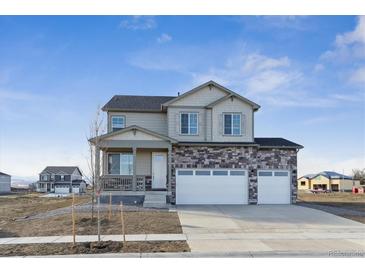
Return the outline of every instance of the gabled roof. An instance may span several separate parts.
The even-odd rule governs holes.
[[[330,179],[350,179],[351,181],[352,177],[350,176],[349,176],[332,171],[324,171],[319,173],[314,177],[316,177],[321,175]]]
[[[165,107],[172,103],[173,103],[181,99],[198,91],[205,87],[210,86],[214,86],[228,93],[227,94],[227,95],[234,96],[247,103],[252,106],[254,110],[258,110],[260,107],[259,105],[255,103],[227,88],[222,86],[215,82],[211,80],[191,90],[186,92],[181,95],[170,100],[162,104],[165,106]],[[226,100],[228,98],[224,97],[223,97],[205,107],[209,107],[210,105],[222,100]]]
[[[108,103],[103,106],[102,111],[114,111],[112,110],[120,111],[142,111],[161,112],[161,106],[162,104],[175,98],[176,97],[170,96],[144,96],[122,95],[114,95]]]
[[[138,130],[145,133],[161,139],[175,143],[178,141],[174,139],[164,135],[158,133],[136,125],[131,125],[131,126],[115,131],[101,135],[99,140],[101,141],[106,138],[109,137],[115,136],[132,130]],[[88,140],[92,143],[94,142],[96,138],[92,138]]]
[[[7,173],[0,172],[0,175],[3,176],[7,176],[12,177],[10,175],[6,174]]]
[[[302,149],[303,147],[303,146],[283,138],[267,138],[263,137],[265,138],[254,138],[255,142],[256,143],[261,147],[265,148],[266,147],[276,147],[289,148],[293,148]]]
[[[323,176],[329,179],[347,179],[351,180],[354,179],[350,176],[349,176],[335,172],[331,171],[324,171],[314,174],[308,174],[300,177],[298,180],[302,178],[312,179],[319,176]]]
[[[306,174],[306,175],[299,177],[298,180],[302,178],[311,179],[317,176],[317,174]]]
[[[82,174],[81,170],[76,166],[48,166],[40,173],[58,174],[62,173],[67,174],[72,174],[75,170],[76,169],[78,170],[80,174]]]

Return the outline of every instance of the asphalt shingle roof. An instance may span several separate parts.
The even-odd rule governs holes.
[[[7,174],[5,174],[7,173],[0,172],[0,175],[5,176],[11,176]]]
[[[254,138],[255,142],[256,143],[261,146],[266,147],[264,146],[271,147],[293,147],[302,148],[304,147],[298,144],[283,138],[272,138],[268,137],[266,138]]]
[[[112,97],[112,99],[102,108],[104,111],[109,110],[134,110],[155,111],[160,111],[162,104],[175,98],[171,96],[144,96],[122,95],[116,95]]]
[[[77,166],[48,166],[40,173],[47,173],[45,172],[56,174],[60,172],[62,172],[67,174],[71,174],[77,169],[81,172]]]
[[[335,172],[331,171],[323,171],[316,175],[322,175],[328,178],[335,179],[353,179],[351,178],[353,177],[349,176]]]

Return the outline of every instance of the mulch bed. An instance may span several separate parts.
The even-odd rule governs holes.
[[[0,256],[34,256],[57,255],[93,254],[114,253],[138,253],[175,252],[190,252],[190,249],[186,241],[158,241],[136,242],[127,242],[125,246],[123,246],[123,242],[107,241],[103,242],[94,242],[78,243],[74,246],[70,243],[39,244],[2,245],[0,245]]]

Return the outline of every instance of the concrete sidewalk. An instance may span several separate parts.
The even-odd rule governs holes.
[[[17,244],[26,244],[49,243],[72,243],[74,238],[70,235],[66,236],[53,236],[31,237],[22,237],[4,238],[0,238],[0,245]],[[183,241],[187,239],[185,234],[131,234],[126,236],[126,241]],[[76,242],[94,242],[98,240],[97,235],[76,235]],[[123,235],[101,235],[101,241],[123,241]]]

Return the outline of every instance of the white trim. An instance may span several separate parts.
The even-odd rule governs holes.
[[[110,118],[111,130],[112,132],[114,128],[118,129],[122,129],[126,127],[126,119],[125,115],[111,115]],[[113,124],[113,118],[122,118],[123,123],[121,127],[114,127]]]
[[[223,120],[222,118],[223,126],[223,136],[242,136],[242,120],[243,114],[240,112],[223,112]],[[225,133],[225,117],[226,115],[230,115],[231,117],[231,134],[229,134]],[[240,119],[239,124],[239,134],[234,134],[233,117],[235,115],[239,115]]]
[[[122,170],[121,166],[122,164],[121,159],[121,155],[127,155],[125,154],[132,155],[133,157],[133,153],[129,152],[110,152],[112,153],[107,153],[107,166],[106,170],[108,175],[119,175],[132,176],[133,174],[133,161],[132,164],[132,173],[130,174],[121,174],[121,170]],[[112,155],[119,155],[119,174],[115,173],[110,173],[109,170],[109,156],[111,156]]]
[[[199,112],[191,112],[185,111],[187,112],[180,112],[179,115],[179,134],[181,135],[194,136],[198,136],[199,134]],[[196,114],[197,118],[197,133],[192,134],[191,132],[190,134],[190,115],[192,114]],[[182,129],[181,124],[182,114],[187,114],[188,116],[188,133],[182,133]]]

